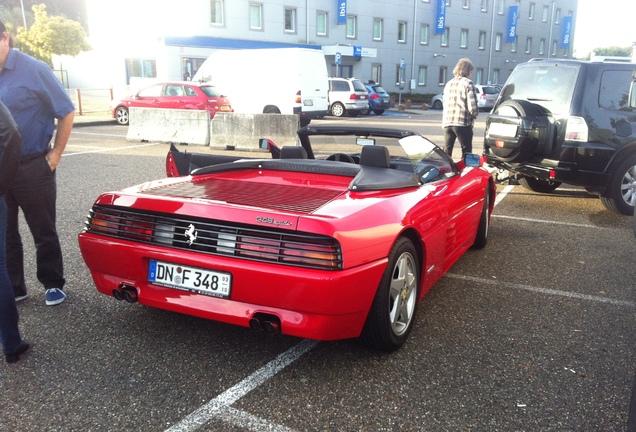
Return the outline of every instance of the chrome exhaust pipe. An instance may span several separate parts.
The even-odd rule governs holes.
[[[124,299],[123,293],[120,288],[114,288],[112,292],[113,296],[116,300],[120,301]]]
[[[118,289],[121,294],[122,299],[129,303],[136,303],[138,300],[138,295],[137,291],[135,287],[129,285],[121,284],[119,288]]]
[[[262,324],[264,332],[268,334],[279,334],[281,331],[280,327],[280,323],[276,321],[265,320]]]

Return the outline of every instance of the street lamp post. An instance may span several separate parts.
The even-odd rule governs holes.
[[[29,29],[27,27],[25,11],[24,6],[24,2],[25,1],[21,0],[21,6],[23,18],[23,22],[25,30]]]

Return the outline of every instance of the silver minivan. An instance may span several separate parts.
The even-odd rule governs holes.
[[[329,80],[329,91],[328,95],[329,101],[329,110],[331,114],[337,117],[341,117],[346,113],[352,116],[356,116],[363,111],[368,110],[368,93],[366,88],[362,81],[354,78],[345,78],[331,77]]]

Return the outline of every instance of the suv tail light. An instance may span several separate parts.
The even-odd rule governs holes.
[[[571,116],[568,119],[566,128],[565,133],[565,140],[583,142],[588,142],[588,127],[583,117],[579,117]]]
[[[302,101],[301,92],[299,89],[296,94],[295,103],[300,104]]]
[[[350,95],[350,100],[357,100],[361,98],[356,94],[354,93]]]

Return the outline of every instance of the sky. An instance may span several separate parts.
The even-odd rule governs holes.
[[[636,42],[636,26],[634,22],[636,15],[636,1],[632,0],[578,0],[578,12],[575,18],[574,53],[578,58],[587,54],[595,48],[603,48],[612,46],[625,47],[631,46],[632,42]]]

